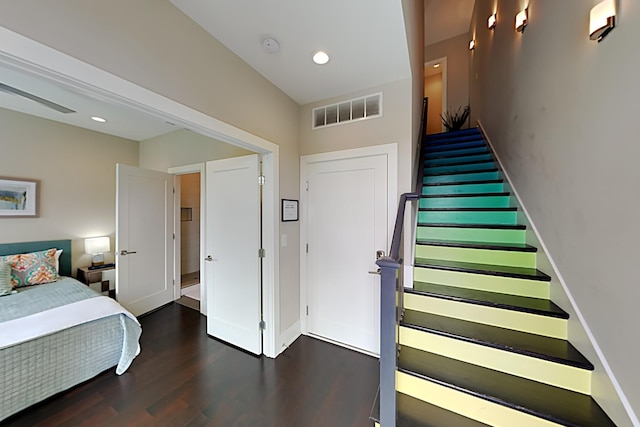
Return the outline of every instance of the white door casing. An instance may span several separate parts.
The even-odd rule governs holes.
[[[303,332],[370,354],[379,353],[379,276],[368,273],[377,269],[375,263],[377,250],[388,251],[391,238],[397,191],[397,148],[394,144],[302,157],[301,171],[303,202],[301,231],[303,245],[301,257],[301,308]]]
[[[172,301],[174,297],[173,262],[173,234],[174,220],[173,201],[174,175],[118,164],[116,170],[116,295],[118,301],[136,316],[146,313]]]
[[[256,154],[247,156],[206,162],[206,206],[207,218],[205,236],[205,274],[208,278],[207,287],[207,330],[208,334],[258,355],[262,353],[262,334],[260,329],[261,313],[261,262],[259,257],[261,225],[260,216],[259,156]]]

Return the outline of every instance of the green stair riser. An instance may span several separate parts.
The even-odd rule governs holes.
[[[489,193],[504,192],[504,183],[482,183],[478,184],[466,184],[450,185],[424,186],[422,189],[422,195],[448,194],[470,194]]]
[[[419,226],[417,230],[417,239],[422,240],[433,240],[456,241],[472,242],[495,243],[501,243],[524,244],[526,239],[524,230],[495,229],[475,228],[441,227],[437,227]]]
[[[425,170],[425,174],[431,174],[449,172],[455,173],[456,172],[475,170],[479,170],[492,169],[496,167],[494,161],[490,161],[486,162],[478,163],[459,165],[449,165],[426,167]]]
[[[490,275],[457,271],[444,270],[424,267],[414,267],[414,280],[417,281],[483,291],[494,292],[512,295],[546,299],[550,299],[550,282],[527,279]]]
[[[422,198],[419,203],[419,208],[449,208],[453,207],[466,208],[496,208],[509,207],[510,201],[510,196],[479,196],[465,197],[462,196],[458,197],[442,197]]]
[[[430,167],[428,166],[444,165],[454,163],[469,161],[491,161],[492,159],[491,154],[487,153],[482,154],[471,155],[456,157],[438,158],[425,161],[425,166]]]
[[[401,326],[399,343],[404,347],[410,347],[464,362],[554,386],[585,394],[590,394],[591,371],[559,363],[469,342]],[[511,424],[495,424],[499,425],[512,426]]]
[[[419,211],[418,223],[434,223],[457,224],[490,224],[517,225],[517,212],[513,211]]]
[[[469,303],[409,293],[404,293],[404,308],[427,313],[509,329],[561,339],[567,339],[567,320],[560,318],[535,314],[491,306]]]
[[[536,267],[536,252],[509,251],[471,248],[466,248],[429,245],[416,245],[415,256],[419,258],[447,260],[480,264],[499,265],[515,267],[532,268]]]
[[[469,154],[478,154],[488,152],[487,146],[481,145],[477,147],[458,149],[451,150],[433,151],[428,151],[426,154],[426,160],[434,158],[450,156],[457,156]]]
[[[422,179],[424,184],[458,182],[474,181],[499,179],[499,173],[496,171],[490,171],[488,172],[481,172],[462,174],[438,175],[430,176],[426,176]]]

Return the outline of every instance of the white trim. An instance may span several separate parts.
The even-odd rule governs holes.
[[[448,109],[447,89],[448,73],[447,57],[442,57],[424,63],[424,67],[432,66],[437,63],[441,63],[442,83],[442,108],[441,110],[443,115]],[[441,123],[441,128],[442,132],[446,131],[445,125]]]
[[[285,331],[281,333],[279,338],[281,343],[278,349],[278,354],[279,354],[286,350],[298,337],[302,335],[301,332],[301,321],[299,318],[296,322]]]
[[[205,163],[199,163],[197,164],[187,165],[169,168],[167,172],[176,175],[181,175],[195,173],[200,173],[200,245],[200,255],[199,266],[201,277],[200,282],[205,284],[204,253],[204,243],[206,216],[206,198]],[[174,263],[175,279],[177,284],[175,300],[181,298],[181,234],[180,211],[180,201],[181,187],[177,179],[176,186],[176,199],[174,199],[175,217],[174,233],[175,232],[174,248],[175,259]],[[201,286],[200,313],[206,316],[207,313],[206,286]]]
[[[307,225],[308,218],[306,185],[309,173],[309,165],[314,163],[385,154],[387,155],[387,183],[388,187],[387,192],[388,239],[385,251],[389,249],[392,240],[398,201],[398,143],[387,144],[302,156],[300,158],[300,197],[302,202],[300,209],[300,305],[301,331],[303,335],[308,335],[306,315],[306,308],[308,299],[307,284],[307,261],[306,244],[308,240]],[[343,344],[336,343],[345,347],[353,348]],[[334,342],[324,339],[329,342]]]
[[[193,109],[49,47],[0,26],[0,64],[8,65],[70,87],[76,90],[96,94],[113,103],[120,104],[173,123],[179,126],[233,145],[264,154],[266,167],[262,170],[267,179],[263,202],[264,233],[263,237],[267,255],[265,259],[265,274],[263,298],[264,316],[267,325],[263,347],[264,354],[269,357],[276,357],[276,333],[279,329],[278,271],[279,249],[276,238],[279,227],[277,210],[279,194],[278,185],[279,148],[276,144]]]
[[[601,362],[629,417],[635,427],[640,427],[640,422],[608,363],[602,350],[598,344],[568,287],[543,240],[516,189],[511,185],[512,181],[508,175],[504,166],[481,121],[478,118],[478,124],[494,155],[500,166],[500,169],[511,186],[511,191],[518,201],[523,213],[526,217],[528,222],[548,260],[569,301],[579,320],[589,340]]]

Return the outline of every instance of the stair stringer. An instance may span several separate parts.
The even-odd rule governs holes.
[[[513,186],[505,167],[489,136],[484,129],[482,122],[478,119],[478,127],[500,167],[500,175],[504,180],[505,190],[512,193],[511,204],[518,208],[518,222],[527,224],[526,235],[526,243],[539,248],[536,259],[538,269],[543,271],[551,277],[550,290],[550,299],[570,315],[567,328],[568,340],[593,364],[595,368],[592,374],[591,394],[593,398],[616,424],[620,427],[639,427],[640,423],[610,367],[602,350],[599,346],[559,270],[542,239],[536,227],[533,219],[529,214],[517,191]]]

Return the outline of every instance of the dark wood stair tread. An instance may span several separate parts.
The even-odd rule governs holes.
[[[423,194],[419,197],[423,199],[442,198],[449,198],[472,197],[505,197],[510,196],[510,192],[493,192],[489,193],[457,193],[435,194]]]
[[[430,183],[423,183],[422,186],[425,187],[449,186],[464,185],[487,184],[499,184],[505,181],[502,179],[495,179],[491,180],[481,180],[459,181],[442,182]]]
[[[476,228],[493,229],[520,230],[525,230],[527,226],[519,224],[514,225],[502,224],[477,224],[455,223],[429,223],[421,222],[417,224],[420,227],[437,227],[460,228],[471,228],[478,229]]]
[[[404,346],[400,353],[398,364],[399,371],[455,389],[565,426],[580,427],[615,427],[615,425],[598,405],[590,396],[511,375]]]
[[[493,326],[406,309],[401,325],[410,328],[472,343],[532,357],[586,370],[593,370],[593,365],[572,345],[566,340],[539,335]]]
[[[437,208],[419,208],[419,211],[473,211],[480,212],[493,211],[500,212],[517,211],[517,207],[447,207],[443,208],[439,207]]]
[[[468,241],[470,242],[463,241],[443,240],[431,239],[429,240],[416,240],[417,245],[443,246],[450,247],[469,248],[473,249],[494,250],[510,251],[529,252],[537,252],[537,248],[528,244],[506,243],[487,243]]]
[[[496,172],[499,170],[496,168],[492,168],[488,169],[479,169],[459,171],[438,172],[432,173],[427,173],[426,174],[427,170],[423,176],[432,176],[455,175],[462,175],[466,174],[479,173]]]
[[[550,277],[546,274],[534,268],[530,268],[503,266],[487,264],[473,263],[445,260],[440,260],[420,258],[416,258],[414,265],[417,267],[422,267],[453,271],[508,277],[542,281],[550,281]]]
[[[487,425],[468,418],[402,393],[396,392],[397,415],[396,426],[399,427],[487,427]],[[378,391],[371,413],[370,419],[379,423],[380,419],[380,399]]]
[[[414,282],[413,289],[406,288],[404,292],[424,296],[484,306],[550,317],[565,319],[569,319],[569,314],[563,310],[554,303],[547,299],[519,296],[494,292],[485,291],[421,282]]]

